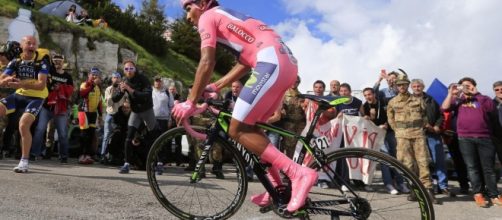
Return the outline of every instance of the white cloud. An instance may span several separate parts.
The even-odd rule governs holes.
[[[461,0],[436,1],[432,0],[398,1],[382,1],[368,4],[368,1],[316,0],[282,0],[292,17],[309,15],[320,17],[319,23],[313,24],[308,20],[291,19],[278,24],[274,27],[283,37],[299,61],[300,74],[303,80],[300,89],[304,91],[311,90],[313,81],[321,79],[328,83],[333,79],[350,83],[355,90],[374,84],[381,68],[392,70],[402,68],[408,72],[411,78],[422,78],[428,85],[435,77],[446,83],[453,82],[464,76],[470,76],[478,80],[478,86],[483,93],[492,96],[491,86],[494,81],[501,80],[502,61],[502,31],[499,26],[502,16],[498,11],[502,6],[502,1],[492,0],[483,0],[479,1]],[[317,32],[321,32],[327,36],[319,39]]]

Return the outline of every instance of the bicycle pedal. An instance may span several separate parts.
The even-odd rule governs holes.
[[[269,212],[273,210],[273,205],[267,205],[269,206],[262,207],[258,210],[262,213],[266,213]]]

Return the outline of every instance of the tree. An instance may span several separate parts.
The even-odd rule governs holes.
[[[166,7],[165,6],[161,4],[159,4],[158,0],[143,0],[142,3],[142,7],[140,13],[140,18],[146,22],[150,24],[155,26],[160,24],[163,28],[164,31],[167,27],[167,21],[164,15],[164,11],[162,10]]]
[[[183,15],[183,17],[177,19],[168,26],[171,31],[171,42],[169,42],[169,48],[175,51],[188,57],[196,62],[200,60],[200,37],[194,26],[185,20]],[[216,61],[215,70],[223,74],[227,72],[232,68],[236,61],[235,56],[222,47],[218,47],[216,51]]]

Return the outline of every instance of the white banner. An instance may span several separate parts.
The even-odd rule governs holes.
[[[344,136],[344,141],[345,147],[358,147],[370,149],[378,151],[384,142],[386,131],[383,129],[377,126],[369,120],[356,116],[350,116],[344,115],[343,117],[342,124]],[[370,184],[372,181],[376,164],[374,161],[370,161],[366,159],[347,159],[347,162],[349,170],[349,178],[352,179],[362,180],[365,184]]]
[[[361,147],[376,150],[378,151],[384,143],[385,135],[386,131],[380,128],[370,121],[361,117],[344,115],[343,120],[336,118],[322,125],[318,123],[314,130],[314,138],[310,146],[318,146],[327,154],[339,149],[343,138],[345,147]],[[364,159],[353,159],[347,161],[350,179],[354,179],[361,180],[367,184],[371,183],[376,165],[375,163]],[[306,109],[306,126],[302,132],[302,135],[305,136],[312,122],[317,106],[315,103],[309,102]],[[296,150],[293,159],[296,162],[299,154],[303,147],[299,141],[296,146]],[[329,179],[325,173],[321,171],[319,174],[319,180],[327,180]],[[304,165],[308,164],[312,159],[310,154],[307,154],[303,162]],[[336,167],[336,161],[329,165],[334,171]],[[341,138],[343,134],[345,137]]]

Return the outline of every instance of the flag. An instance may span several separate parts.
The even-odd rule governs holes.
[[[427,90],[426,93],[434,98],[435,101],[441,105],[441,104],[444,100],[446,97],[448,93],[448,89],[441,81],[436,78],[435,78]]]

